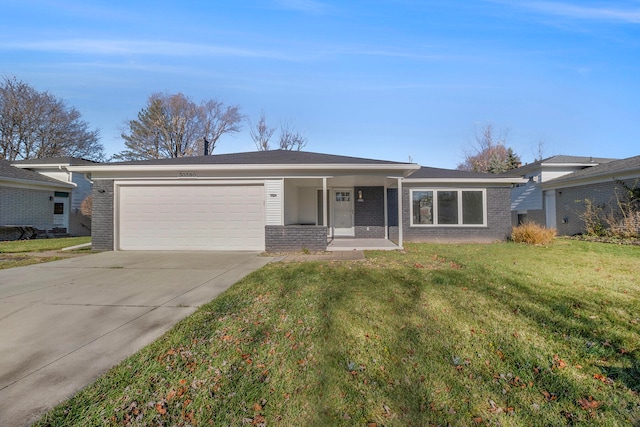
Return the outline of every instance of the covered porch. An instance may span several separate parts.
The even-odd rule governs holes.
[[[401,216],[402,206],[398,196],[402,183],[400,176],[368,175],[317,176],[311,177],[284,177],[279,187],[272,182],[271,189],[267,189],[267,218],[270,214],[269,204],[281,199],[281,218],[271,218],[271,226],[267,225],[267,250],[269,251],[269,241],[275,236],[280,242],[276,251],[310,250],[315,251],[337,251],[371,249],[389,250],[402,248]],[[277,197],[276,190],[281,190],[282,197]],[[276,220],[281,223],[274,229]],[[274,213],[279,210],[271,209]]]

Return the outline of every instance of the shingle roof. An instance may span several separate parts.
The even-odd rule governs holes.
[[[280,150],[269,150],[252,152],[187,157],[121,162],[113,162],[107,164],[130,165],[186,165],[209,164],[234,164],[249,165],[254,164],[258,165],[273,164],[343,164],[400,165],[408,163],[334,155],[300,151]]]
[[[66,164],[75,166],[84,165],[89,165],[99,163],[94,161],[70,156],[64,157],[58,157],[38,158],[34,159],[20,160],[12,161],[11,164],[16,165],[32,165],[36,164],[41,165],[49,165]]]
[[[554,185],[558,183],[568,182],[576,180],[594,178],[602,176],[611,176],[617,174],[623,174],[636,171],[636,172],[640,173],[640,155],[624,159],[612,161],[587,168],[548,181],[549,185]]]
[[[13,166],[7,161],[3,159],[0,159],[0,179],[5,178],[12,180],[39,182],[62,187],[69,187],[69,185],[57,180],[33,171],[21,169]]]
[[[583,156],[557,155],[542,160],[538,162],[533,162],[532,164],[540,163],[543,164],[555,164],[578,163],[582,164],[587,163],[604,163],[616,160],[611,158],[598,158]]]

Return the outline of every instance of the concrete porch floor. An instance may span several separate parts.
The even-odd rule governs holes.
[[[402,249],[390,240],[384,239],[372,239],[350,238],[329,238],[328,242],[327,251],[335,252],[340,251],[350,251],[355,250],[359,251],[364,250],[395,250]]]

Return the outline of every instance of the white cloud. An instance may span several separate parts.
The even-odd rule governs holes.
[[[282,8],[294,10],[296,11],[314,14],[320,14],[324,13],[329,10],[329,5],[315,0],[276,0],[277,5]]]
[[[616,22],[620,22],[636,24],[640,23],[640,8],[606,7],[602,7],[588,6],[548,1],[536,1],[532,2],[518,2],[517,5],[523,7],[535,10],[542,13],[574,19],[587,20],[594,20]],[[509,2],[500,1],[501,3],[512,4],[514,2]]]
[[[140,41],[118,40],[88,39],[61,39],[59,40],[44,40],[25,42],[6,42],[0,43],[0,49],[27,50],[49,52],[59,52],[75,54],[114,55],[155,55],[178,56],[215,56],[248,57],[282,59],[292,59],[279,52],[264,50],[237,48],[235,47],[163,41]]]

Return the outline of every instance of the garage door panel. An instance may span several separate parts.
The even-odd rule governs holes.
[[[264,250],[264,227],[265,223],[264,202],[264,187],[260,185],[244,186],[179,186],[120,186],[119,191],[119,249],[126,250]]]

